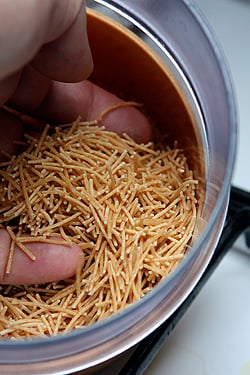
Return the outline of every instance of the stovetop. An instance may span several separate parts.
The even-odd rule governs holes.
[[[222,47],[231,73],[238,105],[239,132],[238,137],[238,149],[232,184],[228,218],[221,238],[215,252],[219,257],[213,257],[209,265],[210,269],[205,283],[198,283],[203,285],[196,297],[191,299],[178,309],[173,320],[165,322],[162,326],[142,342],[139,346],[127,353],[112,365],[101,369],[96,375],[166,375],[250,375],[250,231],[248,227],[248,236],[242,234],[235,243],[236,233],[245,225],[244,219],[249,226],[250,214],[250,171],[248,165],[250,161],[250,149],[249,145],[250,131],[250,0],[195,0],[212,27],[216,38]],[[234,212],[238,212],[234,202],[244,207],[245,199],[249,208],[235,219]]]
[[[144,373],[146,375],[218,375],[250,375],[250,250],[245,245],[245,239],[242,235],[223,259],[199,294],[184,315],[157,355]],[[223,49],[231,72],[238,104],[239,129],[238,150],[233,179],[233,185],[250,192],[250,172],[249,168],[250,154],[249,140],[250,134],[250,0],[196,0],[198,5],[211,25],[216,37]]]

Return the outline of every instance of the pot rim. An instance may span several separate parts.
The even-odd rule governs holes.
[[[24,341],[16,341],[4,340],[0,341],[0,370],[6,364],[11,364],[13,372],[15,365],[18,375],[24,365],[27,371],[27,363],[34,367],[38,362],[53,361],[55,365],[63,366],[66,357],[72,356],[72,367],[74,371],[93,366],[119,354],[140,341],[159,326],[167,318],[164,314],[160,317],[146,329],[140,332],[140,323],[143,318],[145,305],[152,305],[160,311],[165,308],[160,299],[161,292],[167,288],[176,287],[177,280],[192,258],[198,264],[202,261],[203,267],[196,274],[189,287],[174,306],[168,307],[170,316],[177,309],[201,277],[211,258],[213,251],[195,260],[196,254],[195,249],[199,248],[204,241],[209,241],[209,234],[215,226],[217,218],[220,213],[225,219],[228,201],[228,197],[236,154],[236,129],[237,119],[235,99],[231,75],[223,52],[219,45],[213,32],[196,4],[190,0],[180,0],[188,9],[206,37],[214,52],[215,58],[220,69],[226,89],[231,132],[227,166],[224,179],[209,221],[193,248],[185,257],[178,268],[165,280],[160,283],[147,295],[124,310],[109,318],[79,330],[74,330],[68,333],[51,337],[28,339]],[[86,345],[86,336],[91,333],[93,340],[98,337],[98,346],[107,345],[107,351],[103,354],[101,349],[97,351],[99,356],[94,359],[95,346],[89,347],[92,359],[86,364],[80,367],[79,363],[82,359],[81,348]],[[125,9],[129,17],[136,17],[136,9],[131,10],[131,4],[126,4],[121,0],[114,0],[109,3],[116,11]],[[123,333],[128,331],[128,328],[138,334],[123,340]],[[116,329],[120,331],[115,336],[109,331],[112,322],[112,331]],[[57,347],[57,356],[55,357],[50,349]],[[105,0],[93,0],[97,3],[107,5]],[[218,241],[222,227],[218,229],[217,239]],[[23,358],[25,350],[30,354]],[[66,372],[58,369],[57,374]],[[155,40],[160,37],[155,35]],[[10,355],[5,354],[10,351]],[[46,364],[46,369],[50,367]],[[11,357],[13,362],[9,361]]]

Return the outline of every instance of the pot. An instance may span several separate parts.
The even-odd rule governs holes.
[[[196,176],[204,186],[205,193],[202,212],[191,248],[176,270],[139,301],[125,310],[89,327],[53,337],[19,341],[0,340],[0,374],[53,374],[92,373],[97,367],[127,351],[156,329],[174,313],[195,287],[209,264],[222,230],[227,210],[229,193],[236,148],[236,113],[232,85],[224,57],[206,22],[193,2],[188,0],[147,0],[143,2],[136,2],[132,0],[87,0],[88,12],[88,29],[95,67],[91,80],[126,99],[144,103],[146,112],[156,125],[155,137],[166,135],[170,145],[176,139],[187,155]]]

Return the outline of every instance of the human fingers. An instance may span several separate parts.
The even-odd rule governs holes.
[[[2,35],[1,45],[0,66],[0,80],[16,72],[35,58],[34,63],[37,67],[46,63],[42,68],[50,75],[57,72],[50,72],[49,68],[50,61],[44,61],[40,64],[38,60],[35,56],[41,52],[41,55],[45,54],[44,49],[49,48],[49,60],[62,58],[61,48],[65,49],[64,59],[60,62],[64,67],[64,74],[69,74],[78,72],[80,81],[82,78],[83,70],[91,61],[91,57],[87,38],[85,8],[82,0],[35,0],[33,1],[25,0],[21,2],[11,2],[8,0],[1,0],[0,7],[1,12],[0,35]],[[51,47],[50,43],[53,43],[53,51]],[[57,47],[60,51],[60,55],[58,55]],[[60,48],[56,46],[57,40]],[[77,36],[77,41],[73,40]]]
[[[6,268],[9,252],[11,240],[7,231],[8,230],[0,229],[0,283],[13,285],[22,284],[34,284],[48,282],[67,278],[75,274],[77,267],[82,266],[84,261],[83,254],[80,249],[76,245],[68,246],[40,243],[31,243],[27,246],[37,258],[33,261],[18,248],[15,248],[14,255],[11,267],[10,273],[6,273]]]
[[[92,99],[87,116],[87,120],[91,121],[97,119],[101,113],[110,107],[118,105],[115,109],[107,113],[101,122],[107,129],[116,133],[122,136],[125,132],[127,134],[138,143],[146,143],[152,140],[152,127],[147,117],[137,107],[131,106],[121,106],[124,102],[116,96],[106,91],[100,87],[89,82],[87,85],[92,92]]]
[[[15,89],[18,84],[20,73],[24,66],[31,62],[36,68],[49,77],[55,79],[59,79],[63,81],[78,81],[87,78],[92,69],[92,59],[87,38],[85,9],[83,1],[79,0],[36,0],[31,2],[27,0],[20,2],[11,2],[7,0],[1,0],[0,5],[1,20],[0,27],[1,43],[0,66],[0,105],[4,103]]]
[[[84,120],[90,121],[97,119],[103,110],[115,104],[122,103],[121,99],[88,81],[84,81],[77,83],[48,82],[44,83],[42,76],[31,68],[25,69],[23,79],[21,79],[20,84],[18,88],[9,103],[14,107],[25,113],[30,113],[43,119],[51,123],[66,123],[74,121],[79,115]],[[120,134],[126,133],[139,143],[145,143],[152,139],[152,131],[151,126],[147,118],[142,112],[135,108],[131,107],[123,107],[110,112],[109,114],[105,116],[102,122],[108,130],[111,130]]]
[[[92,70],[93,66],[92,58],[88,41],[86,26],[86,15],[84,3],[83,2],[81,7],[71,26],[59,37],[55,40],[53,40],[49,43],[44,44],[31,63],[40,73],[54,80],[65,82],[77,82],[88,78]],[[68,1],[69,5],[72,1]]]

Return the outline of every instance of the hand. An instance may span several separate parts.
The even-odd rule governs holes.
[[[23,112],[42,118],[49,122],[59,122],[64,123],[73,121],[80,115],[83,120],[92,120],[97,118],[101,111],[109,106],[121,102],[118,98],[86,80],[91,72],[93,65],[86,32],[86,19],[84,3],[79,0],[41,0],[14,2],[7,0],[0,0],[1,21],[0,26],[1,43],[0,64],[0,107],[5,104]],[[40,283],[67,278],[75,273],[78,260],[82,263],[81,252],[77,245],[72,247],[34,243],[28,245],[37,258],[33,262],[18,249],[16,249],[10,274],[6,275],[5,270],[10,243],[10,239],[6,230],[0,229],[0,283],[11,284],[23,284]],[[134,108],[125,107],[109,113],[105,118],[105,124],[108,129],[121,133],[126,132],[138,142],[147,142],[151,137],[151,128],[146,118]],[[10,153],[16,152],[12,141],[22,137],[23,130],[21,122],[13,116],[0,108],[0,123],[1,131],[0,148]]]

